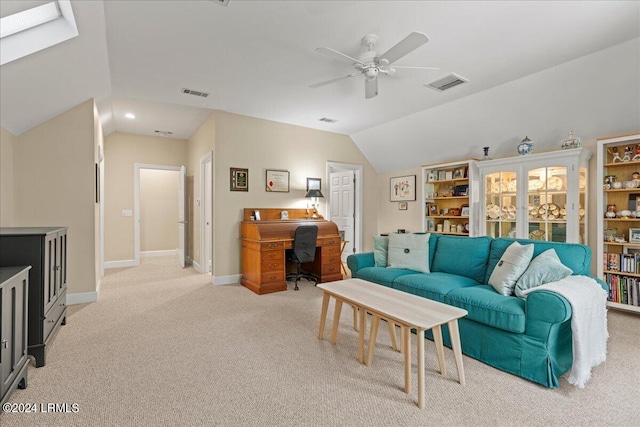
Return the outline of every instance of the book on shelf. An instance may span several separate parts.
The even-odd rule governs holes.
[[[604,279],[609,286],[608,301],[635,306],[639,306],[640,302],[640,279],[623,275],[610,273],[606,273]]]
[[[640,274],[640,253],[626,253],[621,254],[615,253],[609,253],[605,252],[603,258],[603,269],[606,271],[619,271],[625,273]]]

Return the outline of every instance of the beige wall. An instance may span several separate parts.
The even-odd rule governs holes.
[[[167,170],[140,169],[140,252],[152,251],[175,250],[178,246],[178,218],[179,208],[178,204],[179,184],[179,172]]]
[[[187,145],[185,140],[138,135],[116,132],[106,137],[104,142],[105,170],[105,186],[104,190],[105,212],[105,262],[130,260],[134,260],[134,216],[122,217],[122,210],[134,210],[134,163],[177,166],[186,165],[187,161]]]
[[[379,174],[377,182],[378,200],[378,210],[379,214],[378,223],[378,229],[379,233],[395,232],[398,229],[404,229],[408,232],[413,232],[422,231],[422,213],[421,195],[423,191],[421,166],[416,168],[388,173]],[[407,210],[398,210],[398,202],[390,202],[390,181],[391,177],[406,176],[409,175],[416,175],[416,201],[407,201]]]
[[[188,226],[189,232],[188,244],[189,248],[188,252],[189,258],[200,264],[200,206],[196,203],[196,199],[200,198],[200,160],[203,155],[215,149],[216,114],[212,113],[191,137],[188,141],[188,161],[187,166],[188,184],[188,211],[187,213],[189,222]],[[216,163],[211,163],[214,167]]]
[[[17,138],[3,127],[0,127],[0,226],[14,226],[14,150],[17,142]]]
[[[14,150],[14,197],[15,203],[14,220],[15,226],[68,226],[68,294],[96,291],[95,192],[95,170],[94,101],[89,100],[50,120],[20,135]]]
[[[371,250],[373,245],[372,238],[378,232],[377,193],[377,174],[349,136],[290,125],[223,112],[215,112],[214,194],[214,276],[241,274],[240,222],[243,208],[292,207],[306,207],[305,194],[307,177],[322,177],[322,192],[327,192],[326,166],[328,161],[363,165],[363,250]],[[265,169],[289,170],[290,174],[290,193],[270,193],[265,191]],[[230,180],[229,167],[249,168],[249,192],[233,192],[229,190]],[[320,209],[321,215],[327,213],[324,201]]]

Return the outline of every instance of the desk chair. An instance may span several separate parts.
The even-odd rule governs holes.
[[[296,263],[297,269],[297,273],[291,273],[286,276],[286,281],[291,281],[295,280],[295,285],[294,290],[298,290],[298,281],[302,278],[312,281],[317,285],[318,278],[301,270],[301,264],[315,261],[315,257],[318,228],[316,225],[307,225],[297,227],[294,234],[293,246],[291,252],[289,253],[288,260]]]

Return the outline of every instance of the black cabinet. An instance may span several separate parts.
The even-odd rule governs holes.
[[[32,267],[29,273],[29,293],[28,354],[35,358],[35,367],[42,367],[45,363],[46,347],[52,340],[58,327],[66,323],[67,250],[67,227],[9,227],[0,229],[0,267],[28,265]]]
[[[0,404],[4,404],[16,388],[27,388],[27,367],[28,363],[27,350],[27,340],[29,271],[30,267],[11,267],[9,268],[0,268]]]

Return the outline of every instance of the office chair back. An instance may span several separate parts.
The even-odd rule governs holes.
[[[314,261],[315,257],[318,228],[316,225],[304,225],[296,228],[294,235],[293,248],[292,248],[294,257],[295,256],[299,263],[306,263]]]

